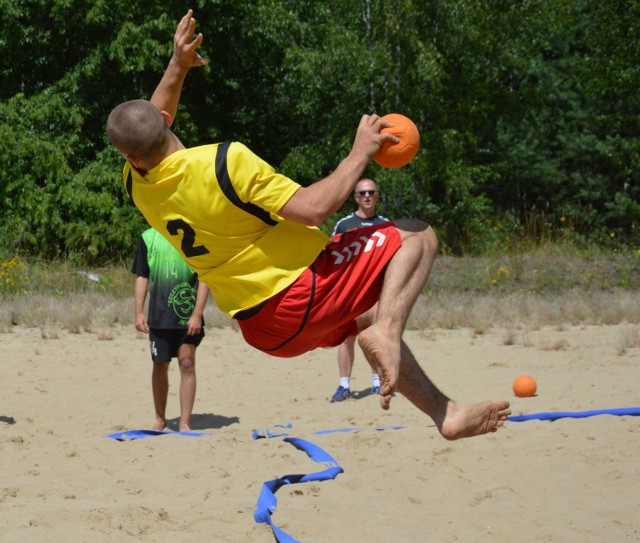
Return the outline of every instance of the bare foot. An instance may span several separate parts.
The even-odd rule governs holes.
[[[188,432],[192,431],[189,425],[180,425],[179,430],[181,432]]]
[[[380,395],[380,403],[383,409],[387,410],[398,381],[400,365],[400,344],[396,345],[393,340],[386,336],[377,324],[373,324],[358,334],[358,342],[373,371],[379,374],[381,386]]]
[[[449,400],[444,420],[436,423],[440,432],[447,440],[453,440],[496,432],[504,423],[511,412],[508,401],[488,401],[475,404],[459,404]]]
[[[166,421],[163,419],[156,419],[156,421],[154,425],[150,428],[154,431],[161,431],[165,429],[166,427]]]

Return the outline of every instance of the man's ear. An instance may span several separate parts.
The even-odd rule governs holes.
[[[162,116],[167,124],[168,127],[171,127],[173,121],[173,117],[166,111],[162,110],[160,112]]]

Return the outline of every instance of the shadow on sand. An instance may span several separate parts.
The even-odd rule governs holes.
[[[224,427],[239,423],[239,416],[228,417],[211,413],[205,413],[203,414],[192,414],[190,424],[191,430],[198,431],[212,429],[220,429]],[[179,427],[179,417],[167,420],[167,429],[178,431]]]

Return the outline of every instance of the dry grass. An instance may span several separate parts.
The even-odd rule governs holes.
[[[0,309],[0,333],[10,332],[12,327],[16,325],[32,328],[39,328],[43,330],[43,336],[53,339],[56,330],[65,329],[72,333],[93,333],[103,340],[113,339],[113,332],[109,330],[116,326],[134,326],[133,295],[129,298],[115,298],[110,294],[88,293],[77,293],[62,297],[48,295],[37,295],[21,297],[14,296],[3,299]],[[221,327],[230,325],[230,319],[216,308],[211,299],[205,310],[204,318],[207,326]]]
[[[634,325],[628,325],[620,330],[617,340],[617,345],[616,350],[619,355],[625,354],[628,350],[628,349],[640,347],[640,326]]]
[[[416,304],[408,322],[408,329],[469,328],[479,335],[495,327],[503,330],[504,344],[526,341],[526,330],[570,324],[602,325],[628,323],[630,331],[618,340],[620,353],[640,343],[640,334],[636,325],[640,324],[640,254],[622,255],[582,256],[555,246],[524,254],[491,258],[464,258],[442,257],[437,259],[427,288]],[[112,339],[114,326],[133,326],[133,276],[125,265],[92,270],[77,269],[65,262],[36,262],[25,265],[19,261],[13,264],[20,273],[14,273],[15,286],[12,291],[0,292],[0,333],[10,332],[14,325],[40,328],[47,337],[55,338],[56,330],[65,329],[72,333],[93,333],[103,340]],[[208,327],[234,326],[233,322],[210,301],[204,314]],[[551,344],[540,347],[546,349],[565,349],[566,345]]]
[[[430,293],[420,298],[415,306],[408,323],[408,329],[435,328],[457,329],[465,327],[474,329],[476,333],[481,333],[489,329],[507,327],[515,330],[524,327],[535,329],[545,326],[560,326],[564,324],[584,324],[603,325],[624,323],[640,323],[640,291],[617,290],[592,292],[574,291],[556,294],[536,294],[517,292],[504,295],[482,294],[463,292]]]

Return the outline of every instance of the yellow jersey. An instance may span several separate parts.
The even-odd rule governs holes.
[[[319,229],[283,219],[277,213],[301,186],[279,173],[240,142],[207,145],[178,151],[172,154],[151,170],[143,174],[127,162],[123,173],[125,186],[134,203],[152,227],[161,233],[181,253],[188,264],[209,287],[218,307],[232,317],[239,311],[256,306],[291,285],[315,259],[330,239]]]

